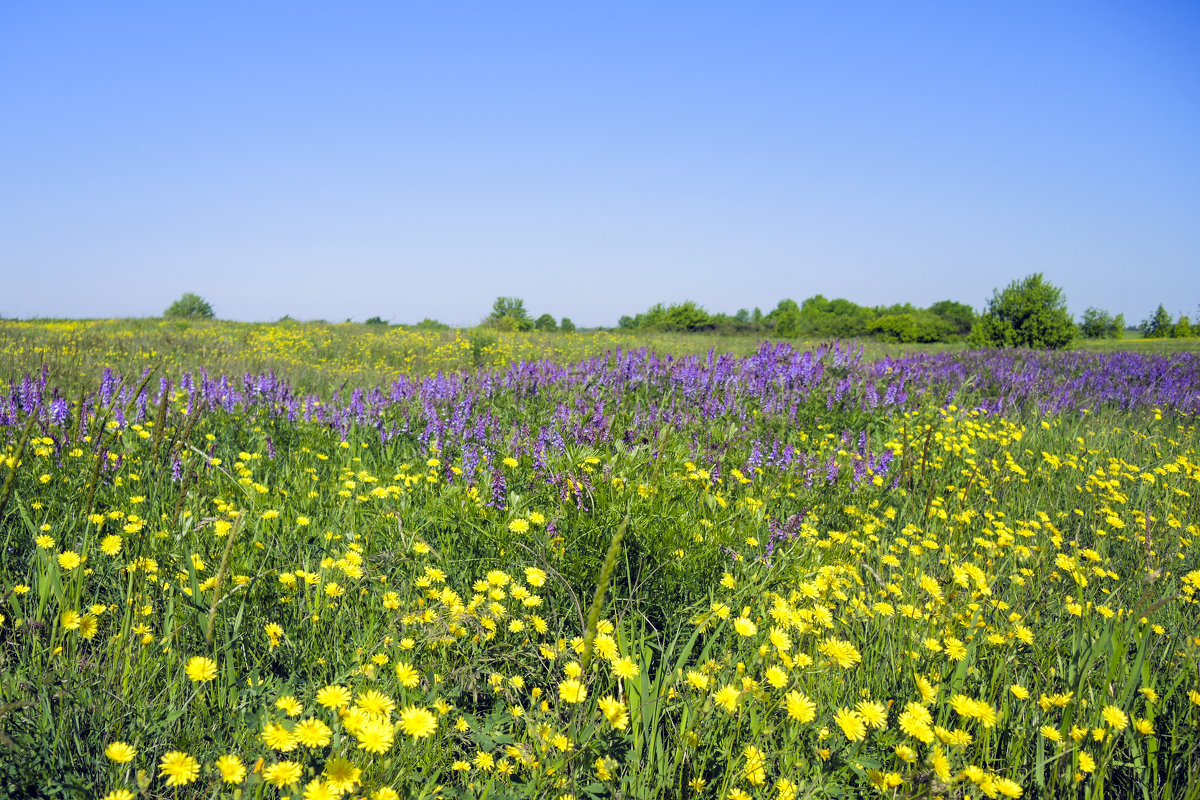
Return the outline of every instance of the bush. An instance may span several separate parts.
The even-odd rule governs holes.
[[[576,327],[572,320],[566,317],[563,317],[558,328],[564,332],[575,332]]]
[[[188,292],[183,295],[164,311],[163,317],[171,318],[214,319],[214,312],[210,304],[198,295]]]
[[[534,328],[539,331],[553,331],[557,330],[558,326],[554,317],[548,313],[543,313],[534,323]]]
[[[1045,281],[1041,273],[1035,273],[1020,281],[1013,281],[1002,291],[996,289],[985,311],[972,330],[971,342],[977,346],[1058,349],[1069,343],[1075,335],[1075,326],[1068,312],[1062,290]]]
[[[364,324],[371,325],[379,325],[384,326],[389,325],[387,321],[378,316],[374,316],[367,319]]]
[[[1108,338],[1119,339],[1123,335],[1124,323],[1124,316],[1119,314],[1115,317],[1100,309],[1089,307],[1084,313],[1079,327],[1081,335],[1085,338],[1092,339]]]

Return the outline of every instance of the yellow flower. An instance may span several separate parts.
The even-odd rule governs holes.
[[[625,708],[624,704],[617,699],[612,697],[604,697],[599,701],[599,705],[602,712],[611,725],[618,730],[622,730],[626,728],[629,721],[629,716]]]
[[[39,548],[47,550],[53,549],[56,543],[54,539],[51,536],[43,534],[36,537],[35,542]]]
[[[400,712],[400,724],[404,733],[414,739],[428,737],[436,730],[437,722],[435,715],[425,707],[407,707]]]
[[[360,781],[362,770],[347,759],[339,757],[330,760],[324,765],[323,774],[329,787],[340,795],[344,792],[351,792]]]
[[[123,789],[117,789],[103,796],[100,800],[134,800],[135,796],[131,790],[122,788]]]
[[[861,653],[851,644],[842,640],[830,639],[822,643],[818,649],[827,656],[835,661],[844,669],[849,669],[861,661]]]
[[[765,677],[768,683],[775,689],[782,689],[787,685],[788,681],[787,673],[777,665],[773,665],[765,671]]]
[[[66,630],[75,630],[79,628],[81,623],[82,618],[78,611],[72,610],[67,610],[61,614],[61,625]]]
[[[816,706],[809,698],[802,693],[794,690],[788,693],[785,698],[789,718],[804,723],[812,721],[816,715]]]
[[[765,771],[766,761],[765,756],[762,751],[753,746],[747,746],[744,751],[745,764],[743,773],[746,780],[750,783],[756,786],[760,786],[764,784],[765,780]]]
[[[559,683],[559,695],[562,700],[568,703],[579,703],[584,701],[587,696],[587,692],[586,688],[580,681],[575,678],[569,678]]]
[[[167,786],[182,786],[194,781],[199,775],[200,766],[198,761],[186,753],[179,751],[172,751],[164,755],[160,762],[161,775],[167,778]]]
[[[740,694],[739,690],[733,686],[729,685],[725,685],[713,695],[714,702],[723,707],[727,712],[731,713],[736,710],[737,701]]]
[[[882,729],[887,727],[887,707],[882,703],[863,700],[857,705],[856,709],[859,715],[866,724],[872,727]]]
[[[865,738],[867,730],[866,725],[861,715],[846,708],[842,707],[835,716],[834,721],[841,728],[847,739],[853,742],[860,741]]]
[[[217,759],[216,766],[221,774],[223,782],[230,784],[234,784],[241,783],[246,775],[246,769],[240,758],[236,755],[232,754],[226,754]]]
[[[1062,737],[1058,729],[1048,725],[1040,727],[1040,731],[1043,737],[1054,742],[1062,742]]]
[[[387,695],[376,690],[369,690],[359,696],[356,704],[358,708],[370,715],[389,715],[395,708],[395,701]]]
[[[289,752],[297,747],[298,740],[295,733],[276,723],[266,723],[261,734],[264,743],[270,748],[284,752]]]
[[[525,519],[519,518],[511,521],[508,526],[508,530],[514,533],[522,534],[527,532],[530,527],[529,522]]]
[[[117,741],[109,744],[105,749],[104,753],[107,758],[117,763],[128,763],[136,756],[137,751],[133,746],[121,741]]]
[[[1107,705],[1102,711],[1102,716],[1107,724],[1113,729],[1117,731],[1125,729],[1129,723],[1129,719],[1126,713],[1118,707],[1111,705]]]
[[[266,767],[263,772],[263,779],[279,788],[296,783],[301,778],[302,768],[300,764],[290,761],[281,761]]]
[[[328,744],[332,737],[332,730],[322,721],[315,718],[307,718],[297,723],[294,727],[292,733],[296,740],[302,745],[309,748],[322,747]]]
[[[380,754],[386,752],[391,748],[394,737],[394,729],[390,722],[380,719],[371,719],[363,722],[356,730],[355,735],[358,740],[358,747],[369,752]]]
[[[215,662],[211,659],[201,656],[194,656],[188,662],[185,668],[186,675],[193,681],[198,683],[202,683],[213,680],[217,677],[217,667]]]
[[[395,670],[396,676],[403,687],[411,689],[416,687],[420,681],[420,675],[413,666],[406,662],[401,661],[396,663]]]
[[[1079,755],[1079,768],[1081,772],[1088,773],[1093,772],[1096,766],[1096,762],[1092,756],[1086,752],[1080,750]]]
[[[292,696],[284,696],[277,699],[276,704],[276,708],[280,709],[288,716],[292,717],[297,716],[303,712],[303,706]]]
[[[544,585],[547,577],[545,572],[539,568],[533,567],[529,567],[525,569],[526,582],[531,586],[535,587],[540,587]]]
[[[755,635],[758,631],[757,625],[751,620],[743,615],[734,620],[734,627],[737,633],[744,637],[749,637]]]
[[[623,657],[612,663],[613,671],[620,678],[632,678],[638,676],[640,670],[638,665],[629,657]]]
[[[1153,724],[1150,720],[1142,718],[1138,718],[1134,720],[1134,727],[1141,735],[1150,735],[1154,733],[1154,729]]]
[[[102,540],[100,545],[102,552],[109,556],[115,556],[119,554],[122,546],[122,540],[120,536],[114,534],[106,537]]]
[[[1011,693],[1017,698],[1022,700],[1027,699],[1030,697],[1028,690],[1024,687],[1018,684],[1014,684],[1009,687]]]
[[[65,570],[70,570],[75,568],[82,564],[84,560],[78,554],[73,551],[66,551],[58,555],[57,560],[60,567]]]
[[[347,707],[351,701],[351,693],[346,687],[335,685],[330,685],[318,690],[316,697],[316,701],[325,708],[332,709],[339,709]]]

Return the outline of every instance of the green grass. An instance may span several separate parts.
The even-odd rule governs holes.
[[[1200,706],[1196,601],[1200,466],[1195,420],[1163,414],[998,418],[935,408],[870,420],[872,446],[896,452],[896,471],[885,480],[848,481],[855,459],[839,436],[864,422],[812,398],[788,427],[748,402],[746,421],[663,426],[656,441],[625,443],[618,435],[552,455],[542,471],[526,455],[495,468],[507,481],[506,509],[490,506],[493,473],[419,441],[419,427],[382,445],[373,428],[350,427],[345,439],[325,426],[270,417],[260,410],[185,415],[186,397],[176,394],[159,424],[116,427],[92,417],[89,441],[35,438],[9,442],[0,475],[14,477],[0,519],[5,558],[0,566],[0,793],[31,797],[95,797],[123,789],[145,797],[321,796],[322,777],[345,759],[359,772],[353,796],[530,797],[723,797],[888,795],[965,797],[1022,787],[1027,796],[1195,797]],[[126,358],[171,335],[177,366],[196,356],[231,365],[255,357],[235,344],[263,329],[223,324],[171,328],[148,322],[127,340]],[[546,418],[579,395],[548,386],[536,395],[496,394],[487,407],[503,431]],[[772,466],[740,473],[755,439],[780,431],[820,465],[816,482]],[[374,344],[331,325],[306,329],[341,370]],[[620,432],[645,408],[670,400],[646,387],[606,397]],[[197,760],[198,778],[174,789],[160,765],[171,751]],[[341,714],[320,704],[327,685],[349,688],[358,710]],[[725,456],[721,483],[695,449],[697,437]],[[795,536],[766,557],[770,528],[790,521]],[[228,785],[215,765],[234,755],[248,772]],[[137,750],[128,765],[103,755],[118,740]],[[831,457],[842,465],[842,480],[825,484],[823,467]],[[383,710],[389,737],[374,729],[368,709]],[[313,737],[311,746],[291,742],[302,719]],[[187,668],[194,658],[211,660],[213,676]],[[325,367],[309,365],[305,380],[325,380]],[[884,727],[861,727],[879,712]],[[448,482],[447,466],[468,471]]]

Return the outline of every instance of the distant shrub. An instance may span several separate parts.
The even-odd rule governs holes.
[[[1094,307],[1089,307],[1084,313],[1079,326],[1080,333],[1084,338],[1093,339],[1100,339],[1105,338],[1118,339],[1122,337],[1124,328],[1124,318],[1122,314],[1112,316],[1105,311]]]
[[[559,329],[564,332],[576,332],[576,327],[572,320],[564,316],[559,324]]]
[[[163,317],[170,318],[214,319],[214,312],[211,305],[198,295],[189,292],[184,294],[164,311]]]
[[[1075,326],[1068,312],[1062,290],[1045,281],[1041,273],[1035,273],[1019,281],[1014,281],[1002,291],[996,290],[985,311],[974,326],[971,336],[972,343],[980,346],[997,347],[1021,347],[1043,349],[1058,349],[1069,343],[1075,335]]]
[[[389,324],[387,320],[385,320],[378,316],[374,316],[365,320],[365,324],[370,325],[378,325],[385,326]]]
[[[534,323],[534,328],[539,331],[554,331],[558,329],[558,324],[554,317],[548,313],[544,313],[538,317]]]

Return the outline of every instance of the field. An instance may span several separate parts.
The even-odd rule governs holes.
[[[1147,350],[865,352],[859,345],[633,340],[612,334],[518,335],[296,324],[266,326],[146,322],[1,323],[0,379],[10,380],[0,405],[0,796],[109,798],[463,798],[1138,797],[1200,797],[1200,558],[1200,354]]]

